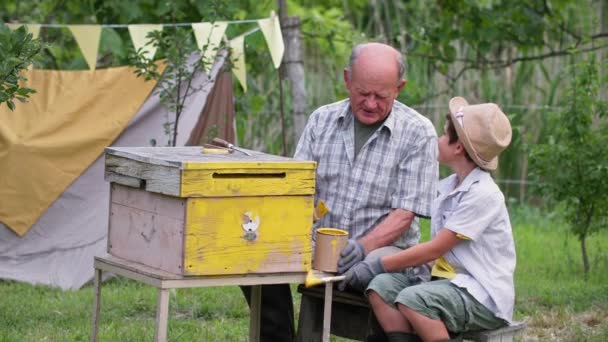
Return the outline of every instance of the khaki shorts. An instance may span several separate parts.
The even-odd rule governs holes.
[[[419,313],[432,319],[443,321],[448,331],[455,333],[480,330],[491,330],[509,325],[506,321],[495,316],[492,312],[479,302],[463,288],[459,288],[448,280],[439,280],[413,285],[406,275],[399,273],[387,273],[375,277],[369,285],[366,292],[372,290],[379,294],[387,303],[402,304]]]

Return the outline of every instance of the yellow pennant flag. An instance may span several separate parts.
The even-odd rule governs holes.
[[[88,65],[90,70],[95,70],[97,60],[97,56],[101,32],[102,27],[99,25],[68,25],[68,26],[81,50]]]
[[[279,68],[283,57],[284,51],[284,44],[279,21],[278,16],[272,14],[271,18],[258,20],[258,24],[264,36],[268,46],[271,56],[275,68]]]
[[[162,24],[142,24],[140,25],[128,25],[129,33],[136,51],[141,48],[145,57],[149,59],[153,59],[156,51],[157,47],[150,45],[146,45],[148,40],[147,36],[149,32],[158,31],[162,31],[163,27]]]
[[[41,26],[38,24],[14,24],[10,23],[6,25],[12,30],[14,30],[21,26],[26,26],[27,29],[29,33],[32,33],[34,39],[38,38]]]
[[[195,23],[191,25],[195,36],[198,47],[201,51],[203,60],[211,65],[212,65],[215,59],[219,45],[224,34],[228,23],[226,22],[217,22],[213,23]]]
[[[240,83],[243,88],[243,92],[247,92],[247,87],[245,65],[244,40],[245,36],[242,35],[230,40],[230,46],[232,50],[231,55],[231,60],[233,65],[232,70],[234,74]]]

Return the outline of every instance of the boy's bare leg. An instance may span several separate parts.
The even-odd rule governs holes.
[[[368,298],[374,312],[376,318],[385,332],[406,332],[410,333],[413,332],[412,327],[401,312],[394,306],[387,303],[374,291],[370,290],[368,293]]]
[[[409,323],[411,328],[416,332],[418,336],[425,341],[445,341],[450,339],[448,331],[444,323],[440,320],[434,320],[415,311],[402,304],[398,304],[398,310],[405,318]]]

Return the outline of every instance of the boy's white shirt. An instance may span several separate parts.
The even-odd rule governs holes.
[[[457,177],[454,174],[442,180],[439,185],[439,195],[433,203],[431,215],[431,235],[434,236],[444,227],[471,240],[464,240],[443,256],[456,270],[457,275],[450,281],[460,287],[465,288],[475,298],[499,317],[511,323],[514,303],[514,287],[513,278],[516,262],[515,249],[509,216],[505,205],[504,196],[488,172],[476,168],[456,187]]]

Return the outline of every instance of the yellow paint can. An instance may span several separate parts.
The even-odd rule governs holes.
[[[343,250],[347,243],[348,239],[348,232],[342,229],[330,228],[320,228],[316,230],[315,250],[312,265],[313,269],[328,272],[337,272],[337,264],[339,260],[341,251]]]

